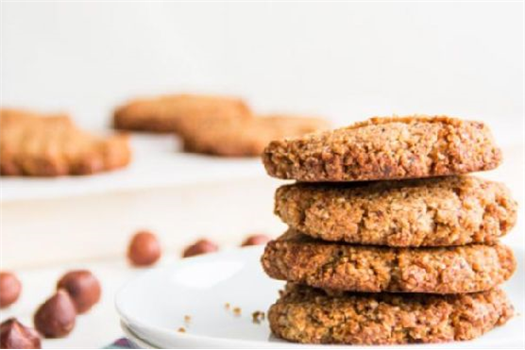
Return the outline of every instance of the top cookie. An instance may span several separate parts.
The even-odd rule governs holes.
[[[270,141],[287,137],[300,136],[309,133],[328,129],[329,125],[326,120],[319,118],[282,115],[267,115],[269,116],[256,117],[239,121],[226,122],[209,120],[208,123],[195,124],[192,128],[186,128],[181,135],[184,141],[184,149],[191,152],[233,157],[250,156],[260,156],[266,146]]]
[[[502,157],[500,149],[496,146],[488,127],[480,122],[459,120],[443,116],[430,117],[417,115],[407,117],[375,118],[343,128],[296,138],[273,141],[264,150],[263,161],[269,175],[283,179],[292,179],[308,182],[335,181],[356,181],[417,178],[462,174],[477,171],[493,169],[499,165]]]
[[[60,114],[52,115],[44,115],[20,110],[2,109],[0,113],[1,134],[0,145],[0,170],[2,175],[19,176],[45,176],[78,175],[90,174],[115,169],[125,166],[130,162],[131,156],[127,135],[117,135],[106,137],[99,137],[78,129],[67,115]]]
[[[251,118],[251,112],[248,106],[240,99],[231,97],[219,96],[197,95],[182,94],[178,95],[169,95],[152,98],[136,99],[123,106],[118,108],[114,113],[114,128],[127,130],[157,132],[161,133],[174,132],[180,132],[188,127],[198,124],[207,119],[219,119],[223,121],[240,120],[247,118]]]

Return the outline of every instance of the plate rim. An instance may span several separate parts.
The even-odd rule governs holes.
[[[225,255],[229,255],[233,252],[238,253],[252,251],[261,251],[261,256],[265,246],[254,246],[252,247],[243,247],[182,259],[168,265],[156,267],[148,270],[125,283],[118,291],[115,295],[114,302],[115,308],[121,319],[130,329],[132,324],[146,329],[151,329],[163,334],[167,334],[167,329],[153,325],[146,325],[139,320],[126,316],[119,305],[119,296],[123,294],[130,284],[134,283],[145,276],[152,273],[160,273],[161,271],[170,270],[185,265],[190,265],[198,263],[201,261],[217,259]],[[173,337],[185,342],[191,342],[198,344],[204,341],[224,346],[233,346],[232,342],[239,347],[268,347],[269,342],[229,338],[222,338],[213,336],[169,331],[169,335]],[[301,344],[289,342],[282,340],[277,343],[272,343],[273,347],[285,346],[286,348],[293,347],[302,347],[309,344]],[[311,344],[309,347],[322,347],[319,345]]]

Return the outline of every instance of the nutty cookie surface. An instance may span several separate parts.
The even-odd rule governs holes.
[[[470,294],[446,295],[345,293],[330,295],[323,291],[305,286],[288,284],[280,299],[269,309],[268,318],[272,332],[279,337],[293,342],[331,344],[365,344],[370,345],[420,343],[433,343],[474,339],[496,327],[505,324],[513,315],[513,307],[503,291],[497,288],[484,292]]]
[[[495,144],[487,126],[480,122],[462,120],[441,116],[434,117],[418,116],[409,117],[375,118],[343,128],[296,138],[271,142],[263,152],[263,161],[269,175],[278,178],[312,182],[327,181],[357,181],[414,178],[464,174],[470,172],[493,169],[501,163],[501,151]]]
[[[299,117],[279,115],[268,115],[270,116],[256,117],[242,121],[230,122],[211,121],[203,125],[196,125],[192,128],[187,128],[182,135],[184,142],[184,146],[185,150],[192,152],[225,156],[260,156],[268,143],[273,140],[282,139],[286,137],[294,137],[329,128],[328,122],[321,118],[305,117]]]
[[[117,135],[106,137],[98,137],[77,128],[67,115],[46,115],[18,110],[2,109],[0,113],[1,136],[0,145],[0,169],[2,175],[19,176],[51,176],[91,174],[123,167],[130,163],[131,153],[127,136],[123,135]]]
[[[507,188],[502,184],[471,176],[454,176],[438,178],[413,180],[341,184],[310,184],[302,183],[282,186],[277,191],[275,197],[275,213],[289,226],[307,235],[327,241],[345,241],[350,243],[406,247],[463,245],[471,243],[494,243],[500,237],[506,234],[516,224],[517,204],[512,198]]]
[[[440,248],[395,248],[372,246],[349,245],[342,243],[332,243],[317,240],[290,230],[281,237],[268,243],[262,258],[262,264],[265,271],[271,278],[303,284],[319,288],[344,291],[375,292],[409,292],[447,294],[454,293],[469,293],[488,290],[507,280],[513,273],[516,267],[516,261],[510,248],[503,245],[474,245]]]
[[[206,121],[216,119],[224,122],[237,121],[252,117],[250,109],[241,99],[223,96],[199,95],[179,94],[181,95],[169,95],[152,98],[136,99],[117,109],[114,113],[114,126],[118,129],[157,132],[163,133],[172,132],[182,133],[187,129]]]

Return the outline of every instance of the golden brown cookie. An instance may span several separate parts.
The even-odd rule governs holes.
[[[497,288],[484,292],[470,294],[448,295],[342,293],[334,295],[311,287],[288,284],[280,298],[269,310],[268,319],[272,331],[276,336],[293,342],[321,344],[351,344],[374,345],[420,343],[433,343],[469,340],[476,338],[496,327],[504,324],[514,315],[513,307],[504,292]]]
[[[312,184],[302,183],[282,186],[277,191],[275,197],[275,213],[289,226],[307,235],[327,241],[344,241],[349,243],[392,246],[397,247],[440,246],[462,245],[473,243],[494,243],[516,225],[517,204],[512,198],[508,189],[502,184],[471,176],[451,176],[447,177],[413,180],[372,182],[362,183]]]
[[[400,118],[375,118],[343,128],[296,138],[270,142],[263,154],[263,161],[269,175],[278,178],[312,182],[329,181],[358,181],[415,178],[462,174],[477,171],[493,169],[501,163],[501,151],[495,144],[488,127],[480,122],[459,120],[443,116],[432,117],[418,116],[409,116]]]
[[[373,246],[352,245],[319,241],[290,230],[281,237],[268,243],[262,258],[262,264],[265,271],[272,278],[303,284],[319,288],[346,291],[373,292],[405,292],[447,294],[458,293],[469,293],[488,290],[509,279],[515,270],[516,262],[511,249],[503,245],[474,245],[440,248],[396,248]]]
[[[244,101],[238,98],[222,96],[179,94],[181,95],[169,95],[151,98],[136,99],[117,109],[114,113],[114,126],[118,129],[138,131],[161,132],[159,133],[174,132],[181,133],[185,130],[208,120],[220,120],[225,122],[242,120],[252,117],[251,111]]]
[[[294,137],[321,130],[327,129],[329,124],[326,120],[320,118],[277,115],[267,115],[269,116],[256,117],[242,121],[226,122],[216,122],[202,123],[193,127],[182,134],[185,150],[192,152],[224,156],[260,156],[268,143],[273,140],[282,139],[286,137]]]
[[[50,176],[91,174],[123,167],[130,163],[131,153],[127,136],[123,135],[116,135],[108,137],[98,137],[78,129],[67,115],[45,115],[20,110],[2,109],[0,113],[1,134],[0,147],[0,169],[2,175],[19,176]]]

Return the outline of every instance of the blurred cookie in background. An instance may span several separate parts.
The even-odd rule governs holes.
[[[189,152],[199,153],[229,157],[245,157],[260,156],[267,145],[272,141],[306,134],[328,129],[330,125],[327,120],[316,117],[306,117],[274,114],[233,122],[219,122],[215,120],[207,120],[199,124],[195,124],[192,128],[187,128],[182,134],[184,149]]]
[[[49,177],[67,175],[86,175],[115,169],[127,166],[132,158],[127,135],[116,135],[104,137],[91,134],[76,127],[70,117],[65,114],[42,114],[35,112],[16,109],[0,109],[0,156],[0,169],[3,176],[42,176]]]
[[[65,113],[50,113],[44,114],[24,109],[4,108],[0,108],[0,119],[2,130],[9,127],[13,128],[15,127],[20,128],[21,126],[31,124],[36,125],[39,123],[45,123],[48,125],[52,125],[65,127],[69,127],[73,126],[73,123],[69,116]]]
[[[126,130],[165,133],[174,132],[178,133],[188,128],[192,128],[195,123],[199,123],[204,119],[216,119],[227,122],[248,119],[252,117],[251,111],[247,104],[241,99],[236,97],[207,95],[176,94],[147,98],[135,99],[116,109],[114,113],[113,124],[115,128]]]

